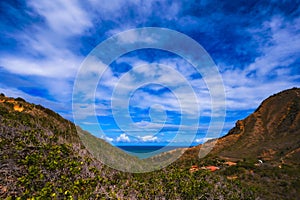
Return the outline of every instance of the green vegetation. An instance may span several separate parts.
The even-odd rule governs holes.
[[[145,166],[146,162],[165,160],[170,155],[166,154],[142,161],[121,152],[107,143],[78,128],[79,134],[77,133],[75,125],[69,121],[64,119],[54,112],[39,105],[30,104],[19,98],[13,102],[3,95],[0,95],[0,152],[0,199],[295,199],[299,198],[300,178],[299,163],[293,165],[275,161],[265,162],[261,165],[257,165],[257,159],[249,158],[238,161],[236,165],[228,166],[224,164],[226,160],[222,159],[216,154],[208,156],[202,159],[197,158],[198,148],[190,149],[177,161],[165,168],[148,173],[142,173],[132,174],[118,171],[108,167],[95,159],[93,155],[100,151],[107,152],[102,155],[110,156],[111,160],[122,163],[127,163],[126,167],[138,169]],[[200,169],[193,172],[189,172],[192,165],[200,167],[213,165],[221,168],[214,172]],[[88,152],[81,141],[94,147],[93,152]],[[16,103],[25,109],[20,112],[13,109]],[[104,160],[109,157],[99,157]],[[282,153],[289,152],[290,148]]]

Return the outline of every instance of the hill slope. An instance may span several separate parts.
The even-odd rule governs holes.
[[[247,192],[242,192],[247,186],[238,182],[231,182],[222,176],[204,171],[200,171],[191,174],[189,170],[190,166],[175,163],[163,169],[147,173],[129,174],[112,169],[95,159],[95,157],[102,159],[108,158],[114,162],[128,163],[123,167],[139,169],[153,161],[140,161],[136,162],[136,158],[130,156],[113,147],[104,141],[78,128],[78,133],[74,124],[48,109],[41,106],[28,103],[21,98],[10,98],[0,95],[0,199],[30,199],[34,198],[41,199],[165,199],[204,199],[227,198],[250,199],[258,196],[251,187]],[[86,143],[93,147],[90,153],[82,143]],[[218,187],[213,187],[217,183]]]
[[[272,161],[290,162],[300,164],[300,88],[293,88],[273,95],[263,101],[259,107],[254,112],[244,119],[237,121],[235,127],[230,130],[228,134],[218,139],[211,140],[204,144],[189,149],[186,153],[186,157],[196,157],[200,148],[204,148],[211,143],[215,141],[215,145],[210,154],[232,159],[237,160],[248,158]]]
[[[56,113],[39,105],[30,104],[19,98],[15,99],[6,97],[3,95],[0,96],[0,198],[15,197],[22,196],[24,199],[35,196],[43,199],[51,197],[60,199],[67,198],[83,198],[83,199],[100,197],[109,198],[120,192],[111,187],[117,184],[114,177],[120,174],[118,171],[108,168],[98,161],[87,151],[82,143],[73,123],[64,119]],[[97,144],[101,146],[106,146],[106,149],[112,153],[117,150],[102,140],[98,139]],[[125,184],[125,180],[124,182],[119,185]]]
[[[295,162],[300,163],[300,89],[294,88],[292,89],[283,91],[264,100],[261,105],[257,108],[255,112],[243,120],[239,120],[234,128],[230,130],[228,134],[219,140],[214,151],[218,155],[237,158],[256,158],[264,160],[287,162]]]
[[[255,186],[259,188],[263,199],[297,199],[300,194],[300,113],[300,88],[292,88],[273,95],[266,99],[261,104],[254,112],[244,119],[236,121],[236,126],[229,131],[228,134],[218,139],[211,140],[201,145],[188,149],[181,158],[181,162],[188,163],[197,160],[200,149],[215,143],[215,145],[211,152],[203,159],[199,160],[201,164],[207,162],[211,164],[220,165],[226,161],[236,162],[235,166],[225,167],[221,173],[228,176],[238,178],[249,186]],[[258,160],[262,160],[263,164],[259,164]]]
[[[164,162],[185,149],[178,149],[160,156],[144,160],[139,160],[124,153],[104,141],[93,136],[87,132],[82,130],[69,121],[64,119],[54,112],[41,106],[28,103],[20,98],[14,99],[0,95],[0,199],[20,197],[24,199],[33,197],[59,199],[213,199],[297,199],[300,193],[299,130],[300,121],[299,111],[300,105],[299,100],[300,89],[294,88],[272,96],[265,100],[254,113],[243,120],[238,121],[233,129],[225,136],[217,140],[215,147],[209,155],[202,159],[198,158],[199,149],[209,143],[188,149],[179,160],[165,168],[148,173],[134,174],[125,173],[109,168],[95,158],[102,160],[109,159],[115,162],[127,163],[124,167],[129,169],[134,168],[138,170],[153,162],[157,163]],[[200,166],[216,165],[221,169],[214,172],[201,170]],[[236,165],[230,166],[225,165],[225,160],[238,161]],[[263,159],[264,165],[256,165],[257,159]],[[90,145],[89,152],[82,143]],[[190,170],[192,164],[195,171]]]

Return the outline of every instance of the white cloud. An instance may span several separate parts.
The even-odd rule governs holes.
[[[180,12],[181,4],[180,2],[162,0],[158,3],[155,1],[131,0],[126,1],[120,0],[101,1],[93,0],[88,1],[92,4],[91,9],[103,20],[109,20],[118,25],[115,28],[107,31],[106,34],[108,36],[130,29],[138,27],[141,23],[143,26],[157,13],[162,13],[164,14],[159,16],[161,21],[173,21],[177,20]],[[127,41],[133,41],[134,36],[129,39],[123,38]],[[134,10],[134,15],[132,15],[131,10]],[[153,10],[157,10],[159,12],[153,12]],[[123,22],[126,20],[126,23]]]
[[[150,131],[151,130],[159,130],[167,125],[163,123],[156,123],[145,121],[139,121],[141,122],[136,122],[132,125],[135,125],[130,129],[134,130],[134,128],[137,128],[146,129]],[[138,130],[140,129],[135,129]]]
[[[294,87],[297,85],[295,81],[297,76],[284,75],[284,74],[274,77],[273,80],[265,80],[265,77],[261,76],[254,78],[247,76],[247,69],[243,70],[235,69],[237,70],[230,70],[226,71],[222,74],[225,86],[226,94],[226,106],[228,110],[246,110],[253,109],[257,108],[262,101],[269,96],[285,89]]]
[[[116,141],[119,142],[130,142],[130,140],[128,136],[124,133],[123,133],[118,137],[117,137]]]
[[[286,22],[283,17],[275,16],[269,21],[264,22],[262,28],[257,30],[251,30],[255,35],[265,30],[270,30],[271,34],[271,38],[267,41],[267,45],[263,45],[259,48],[263,55],[255,59],[255,62],[249,65],[248,73],[252,71],[256,70],[259,76],[267,76],[273,70],[278,67],[289,67],[295,60],[299,58],[300,54],[300,38],[299,36],[300,18],[297,18],[292,21]]]
[[[91,26],[90,20],[81,6],[75,1],[72,2],[56,0],[51,2],[45,1],[41,2],[33,1],[29,1],[28,5],[39,14],[39,16],[45,19],[46,24],[38,23],[34,23],[30,26],[26,26],[18,32],[11,33],[12,37],[17,41],[21,50],[13,54],[6,53],[1,55],[0,60],[0,66],[12,73],[17,75],[28,76],[28,79],[35,77],[39,80],[38,85],[48,92],[49,96],[61,104],[70,111],[71,107],[70,101],[72,96],[72,80],[75,76],[78,68],[83,59],[83,56],[76,54],[77,49],[73,48],[75,44],[71,44],[69,40],[73,37],[83,33],[87,28]],[[47,104],[44,98],[42,104]]]
[[[214,139],[212,138],[198,138],[194,140],[194,142],[199,143],[204,143],[208,141],[209,140]]]
[[[155,136],[149,135],[145,135],[147,136],[139,136],[138,138],[143,142],[152,142],[157,141],[158,138]]]
[[[76,34],[80,34],[86,30],[87,28],[93,26],[86,11],[83,10],[81,6],[77,0],[69,1],[62,0],[42,1],[34,1],[29,1],[29,5],[35,9],[39,14],[45,18],[50,28],[61,36],[64,35]]]
[[[41,76],[53,78],[68,78],[73,77],[76,73],[76,69],[79,65],[79,59],[73,58],[68,59],[68,57],[63,58],[61,57],[51,58],[44,60],[39,60],[28,58],[24,58],[12,56],[8,56],[0,58],[0,65],[4,67],[7,70],[11,72],[16,74]]]
[[[109,142],[113,142],[115,140],[113,138],[105,136],[103,139]]]
[[[91,20],[87,13],[80,4],[76,1],[71,2],[59,0],[55,0],[50,2],[46,1],[41,2],[35,1],[29,1],[28,6],[32,8],[42,18],[41,23],[34,23],[30,26],[26,26],[18,32],[11,33],[12,37],[18,42],[19,48],[23,48],[20,52],[16,52],[16,54],[2,54],[0,58],[0,66],[12,73],[20,75],[33,76],[41,77],[39,84],[43,86],[49,93],[49,94],[60,102],[70,102],[72,90],[72,79],[76,74],[78,68],[83,59],[83,56],[76,54],[77,49],[69,47],[77,47],[68,40],[74,36],[81,34],[92,25]],[[31,10],[27,12],[33,12]]]
[[[71,37],[84,32],[91,24],[90,20],[82,8],[77,1],[68,2],[70,1],[55,0],[50,2],[46,1],[41,2],[33,1],[27,3],[42,17],[46,20],[48,27],[41,24],[33,24],[30,28],[22,30],[22,32],[17,32],[13,33],[14,38],[17,40],[21,47],[23,46],[27,56],[14,54],[8,55],[3,55],[0,59],[0,65],[9,71],[16,74],[33,75],[57,78],[57,77],[66,78],[74,77],[83,57],[75,54],[70,48],[70,44],[68,40]]]
[[[243,69],[235,68],[231,66],[224,66],[224,64],[220,64],[219,68],[223,68],[222,76],[226,90],[226,104],[228,110],[247,110],[257,108],[262,101],[269,96],[285,89],[294,87],[298,85],[299,75],[294,75],[291,70],[293,69],[290,65],[298,59],[300,55],[300,40],[298,32],[300,25],[300,18],[287,22],[280,16],[276,16],[263,23],[261,28],[249,30],[253,34],[253,38],[261,45],[258,51],[262,53],[251,63]],[[266,31],[270,33],[270,37],[265,37],[265,33]]]
[[[73,114],[75,119],[81,121],[81,123],[85,123],[88,122],[84,120],[90,120],[90,117],[99,116],[107,116],[111,115],[111,112],[109,111],[110,107],[109,106],[104,104],[105,103],[95,103],[95,104],[91,102],[92,103],[82,102],[84,103],[79,102],[73,103]]]
[[[60,103],[56,103],[42,98],[36,98],[18,90],[12,91],[4,91],[14,95],[26,97],[31,101],[49,105],[56,110],[69,108],[72,89],[72,81],[83,58],[80,52],[82,47],[75,42],[81,42],[78,38],[90,30],[100,33],[100,38],[131,28],[147,24],[148,20],[156,17],[152,11],[162,9],[163,15],[159,16],[161,23],[173,20],[183,29],[188,32],[196,26],[201,30],[212,30],[208,27],[214,23],[207,23],[206,18],[188,16],[177,18],[180,11],[180,3],[164,1],[160,1],[159,5],[154,1],[131,0],[127,1],[118,0],[102,1],[91,0],[87,2],[55,0],[50,2],[46,1],[37,1],[29,0],[28,5],[43,19],[38,23],[32,23],[28,26],[22,26],[20,32],[10,33],[11,37],[17,41],[24,54],[2,54],[0,58],[0,66],[13,73],[17,74],[42,77],[40,85],[46,88],[50,95],[54,96]],[[259,29],[249,30],[260,45],[258,52],[262,53],[252,63],[244,69],[229,68],[223,71],[222,75],[226,89],[227,101],[227,110],[246,110],[256,108],[261,101],[270,95],[284,89],[299,85],[299,75],[292,75],[290,65],[299,58],[300,48],[300,40],[299,36],[300,18],[292,20],[286,20],[280,16],[276,16],[265,22]],[[203,80],[191,78],[195,71],[185,60],[177,58],[168,58],[155,61],[161,64],[171,67],[179,72],[194,89],[198,99],[197,103],[189,97],[192,93],[179,87],[186,80],[178,78],[177,74],[167,69],[140,68],[136,69],[136,73],[140,73],[145,77],[156,77],[156,81],[164,83],[173,87],[178,86],[174,91],[183,98],[178,99],[170,93],[164,93],[154,94],[141,91],[133,96],[132,103],[136,106],[143,109],[153,105],[161,105],[165,110],[177,112],[183,111],[191,116],[195,115],[195,106],[199,105],[203,115],[211,115],[211,97]],[[108,69],[103,75],[99,89],[96,93],[96,98],[101,102],[95,106],[99,111],[98,115],[112,115],[108,112],[109,106],[101,101],[111,101],[111,91],[115,86],[120,87],[124,92],[134,89],[133,76],[118,85],[118,78],[114,76],[112,71]],[[120,40],[126,43],[144,42],[151,43],[156,41],[155,37],[147,37],[142,33],[132,32]],[[152,64],[135,57],[123,57],[115,62],[125,62],[133,66],[147,65]],[[86,101],[81,106],[81,118],[89,117],[93,110],[93,105]],[[98,63],[92,66],[88,72],[92,74],[104,67]],[[113,25],[111,30],[100,28],[103,22],[109,22]],[[83,91],[91,88],[90,79],[81,86]],[[154,122],[146,124],[150,128],[156,128],[162,125]],[[126,140],[130,138],[126,134],[122,134],[117,138]],[[134,16],[129,15],[129,7],[135,11]],[[265,32],[271,33],[269,39],[265,36]],[[87,96],[85,100],[90,100],[94,96]],[[121,105],[124,105],[124,99],[121,98]],[[272,81],[267,77],[272,74]],[[99,42],[99,38],[92,38]],[[216,102],[217,107],[221,102]],[[166,124],[165,127],[173,128]],[[100,27],[94,27],[96,23]]]
[[[180,72],[170,66],[163,65],[153,64],[138,66],[134,68],[120,78],[115,88],[113,99],[113,105],[117,107],[117,108],[127,106],[123,104],[132,97],[132,102],[136,107],[147,108],[152,105],[162,105],[166,110],[175,111],[181,111],[186,114],[193,115],[197,115],[198,111],[197,107],[198,103],[196,96],[197,91],[192,87],[188,79],[183,76]],[[158,84],[169,89],[172,93],[153,94],[148,92],[137,90],[138,89],[146,86],[148,84]],[[134,93],[133,97],[130,95]]]
[[[138,127],[145,128],[150,132],[154,129],[159,130],[162,128],[171,129],[181,129],[183,131],[194,131],[201,127],[199,126],[201,125],[197,125],[197,127],[194,123],[194,125],[180,124],[170,124],[160,123],[156,123],[145,121],[141,121],[139,122],[135,122],[133,127],[132,128],[133,131],[138,131],[138,129],[135,130],[134,127]],[[203,128],[202,126],[201,128]]]

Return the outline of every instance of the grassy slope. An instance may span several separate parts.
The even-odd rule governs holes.
[[[237,182],[230,182],[220,176],[216,176],[205,171],[201,171],[191,174],[188,166],[175,164],[163,169],[149,173],[131,174],[114,170],[95,160],[82,144],[76,130],[76,126],[52,111],[41,106],[27,103],[22,98],[14,99],[0,96],[0,199],[25,199],[34,197],[42,199],[94,199],[98,198],[111,199],[150,199],[157,198],[180,199],[212,199],[223,196],[238,199],[245,197],[250,198],[256,195],[251,191],[243,193],[244,188]],[[91,142],[96,142],[95,149],[110,152],[106,155],[114,156],[114,151],[119,151],[100,139],[96,139],[87,132],[79,131],[82,137]],[[21,112],[13,110],[15,105],[23,108]],[[137,158],[124,155],[129,161]],[[215,184],[219,185],[216,189]]]
[[[177,199],[254,199],[258,197],[265,199],[296,199],[299,195],[300,182],[299,165],[286,164],[279,168],[273,165],[266,165],[258,167],[254,165],[255,160],[247,159],[239,162],[237,166],[228,167],[222,164],[223,160],[217,156],[211,155],[201,160],[194,156],[198,149],[189,149],[182,158],[164,169],[148,173],[132,174],[120,172],[107,167],[93,158],[92,154],[97,156],[97,151],[108,152],[102,155],[110,155],[113,161],[128,161],[128,167],[142,167],[152,160],[142,161],[136,161],[136,158],[121,153],[109,144],[79,129],[79,136],[74,125],[53,112],[40,106],[27,103],[20,99],[8,101],[6,97],[0,96],[0,198],[22,197],[25,199],[29,197],[35,197],[59,199],[93,199],[102,197],[106,199],[110,198],[115,199],[152,199],[156,198]],[[193,173],[188,172],[191,165],[205,166],[210,165],[217,165],[223,168],[213,173],[201,170]],[[94,143],[94,151],[91,155],[81,142],[80,138],[89,143]],[[17,104],[25,109],[21,112],[14,111],[13,107]],[[153,159],[157,162],[163,157],[157,157]],[[234,176],[238,177],[233,180],[227,179]],[[4,98],[6,102],[2,102]]]

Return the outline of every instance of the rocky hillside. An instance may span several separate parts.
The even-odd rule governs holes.
[[[235,127],[230,130],[228,134],[216,140],[209,141],[205,144],[190,149],[186,153],[186,155],[195,157],[201,148],[211,142],[216,142],[215,146],[210,155],[215,155],[233,160],[239,160],[249,158],[270,161],[296,163],[300,164],[300,88],[293,88],[273,95],[263,101],[259,107],[254,112],[244,119],[237,121]]]
[[[124,163],[124,170],[129,169],[141,170],[148,164],[164,162],[184,149],[175,150],[156,157],[143,160],[139,160],[124,153],[102,140],[97,138],[75,126],[72,122],[64,119],[56,113],[42,106],[28,103],[21,98],[10,98],[0,94],[0,199],[129,199],[297,199],[300,194],[299,147],[300,141],[300,89],[294,88],[274,95],[265,100],[254,113],[243,120],[239,120],[234,128],[225,136],[215,141],[216,145],[210,154],[200,160],[198,156],[199,149],[205,147],[205,144],[188,149],[180,159],[163,169],[147,173],[130,174],[115,170],[105,165],[96,159],[104,160],[109,158],[112,164]],[[259,158],[264,163],[258,163]],[[88,151],[85,145],[89,146]]]
[[[237,158],[256,158],[267,161],[276,161],[293,163],[295,162],[300,163],[300,89],[295,88],[287,90],[271,96],[262,102],[255,112],[243,120],[237,121],[235,127],[229,131],[227,135],[220,139],[219,139],[214,152],[221,156]]]
[[[206,162],[219,166],[223,163],[232,163],[233,166],[223,168],[220,172],[228,177],[239,179],[249,185],[259,188],[262,199],[297,199],[300,195],[300,104],[300,88],[292,88],[273,95],[266,99],[261,104],[254,112],[244,119],[237,121],[235,127],[230,130],[228,134],[218,139],[211,140],[204,144],[188,149],[181,158],[181,162],[186,163],[193,162],[197,159],[200,149],[215,143],[215,145],[211,152],[204,158],[199,160],[200,163]]]

